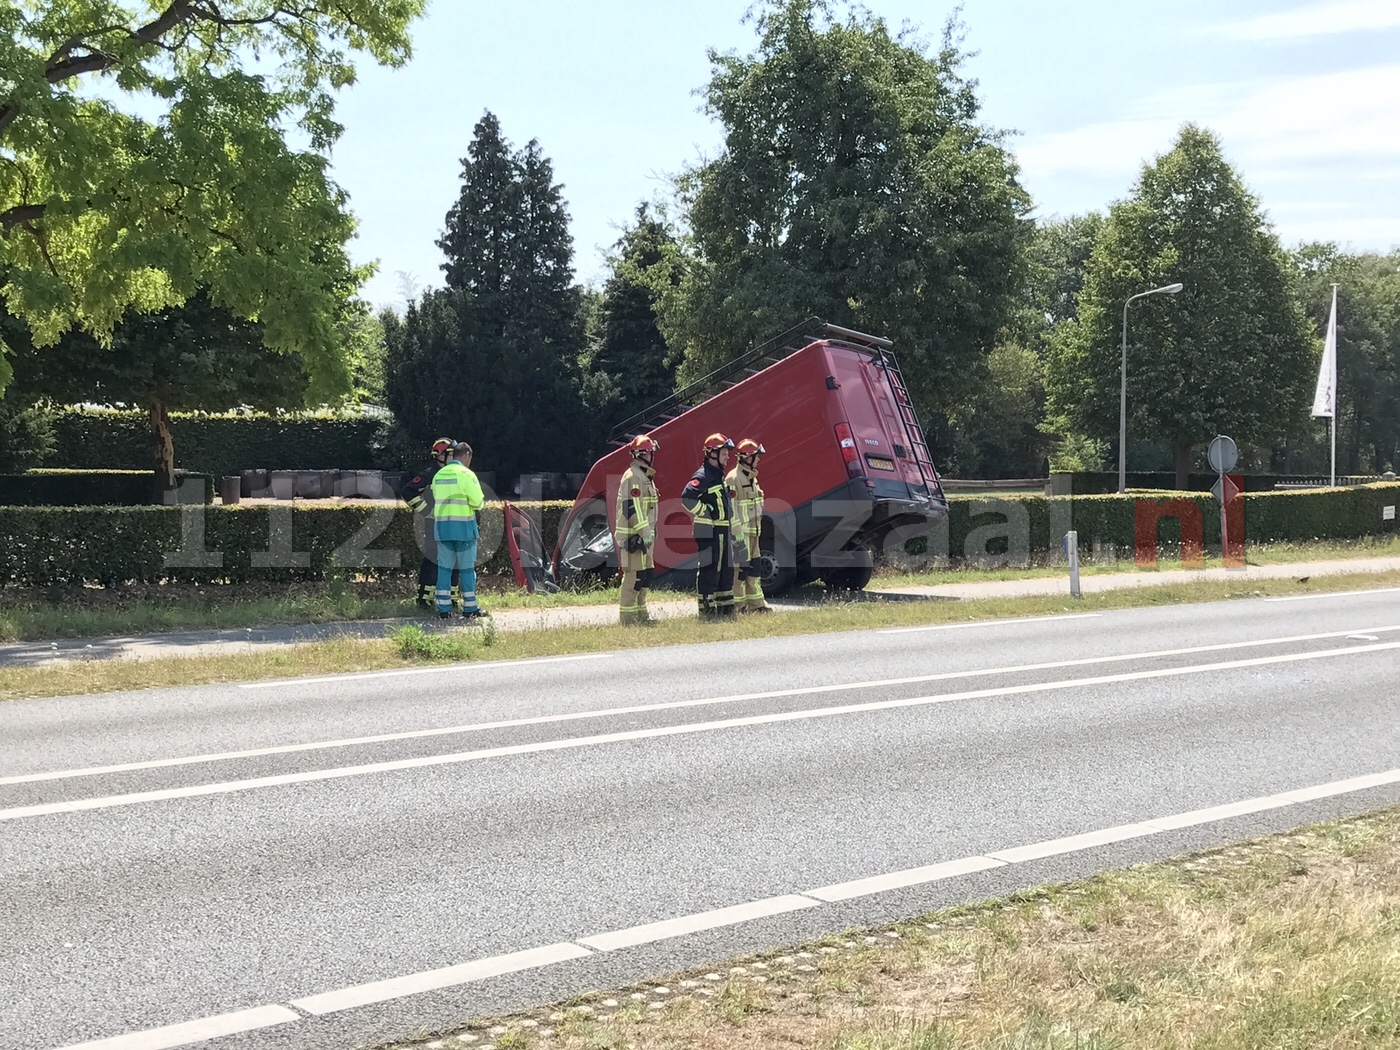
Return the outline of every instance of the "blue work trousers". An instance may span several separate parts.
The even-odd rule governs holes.
[[[460,585],[464,614],[478,611],[475,564],[477,549],[477,539],[474,535],[471,539],[437,539],[438,572],[435,595],[437,611],[442,612],[452,612],[452,578],[454,569],[460,572]]]

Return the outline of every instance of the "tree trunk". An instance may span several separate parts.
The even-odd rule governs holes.
[[[1186,490],[1189,486],[1189,477],[1191,462],[1192,444],[1188,438],[1178,438],[1175,442],[1175,489],[1180,490]]]
[[[157,502],[161,503],[174,502],[173,495],[176,487],[174,474],[175,468],[173,441],[168,410],[162,401],[153,398],[148,405],[149,421],[153,440],[154,484]]]

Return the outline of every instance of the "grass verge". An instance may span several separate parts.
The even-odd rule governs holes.
[[[740,1050],[756,1047],[798,1047],[816,1050],[1257,1050],[1357,1050],[1400,1046],[1400,808],[1157,864],[1147,865],[924,917],[898,926],[843,934],[790,951],[776,952],[513,1016],[481,1021],[459,1032],[433,1036],[433,1050],[551,1047],[570,1050]]]
[[[410,619],[424,615],[414,606],[412,581],[355,583],[333,580],[322,583],[226,586],[162,585],[116,589],[78,588],[49,592],[0,590],[0,643],[210,629],[233,629],[378,619]],[[1381,536],[1356,540],[1255,546],[1248,549],[1247,562],[1258,565],[1365,557],[1400,556],[1400,536]],[[617,604],[617,587],[597,587],[551,594],[526,595],[504,580],[482,578],[478,586],[490,608],[498,611]],[[1063,565],[1033,564],[1028,567],[996,569],[956,568],[917,573],[879,572],[873,586],[926,586],[1064,576]],[[1131,558],[1082,566],[1085,576],[1138,571]],[[1207,567],[1219,567],[1219,558],[1207,558]],[[1173,568],[1180,564],[1163,560],[1160,568]],[[819,595],[820,584],[809,589]]]
[[[562,627],[506,633],[487,627],[460,628],[438,636],[411,624],[386,639],[340,639],[230,655],[56,662],[37,667],[0,667],[0,701],[28,698],[363,671],[450,661],[507,660],[709,641],[725,641],[1065,613],[1075,613],[1233,599],[1400,586],[1400,571],[1282,580],[1220,580],[1127,589],[1088,595],[1074,603],[1061,595],[951,601],[834,600],[800,611],[707,624],[688,618],[668,620],[643,628],[613,625]]]

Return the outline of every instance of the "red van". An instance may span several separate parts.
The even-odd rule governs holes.
[[[765,446],[758,473],[766,496],[760,562],[765,592],[775,594],[818,578],[839,589],[862,589],[872,576],[872,551],[925,531],[946,516],[947,504],[889,340],[813,320],[740,358],[613,431],[614,450],[595,463],[561,527],[551,569],[558,584],[591,574],[607,579],[615,574],[617,562],[611,532],[618,483],[630,460],[625,446],[637,433],[648,433],[660,443],[654,466],[661,500],[656,548],[656,585],[684,589],[693,585],[697,558],[689,516],[680,502],[681,491],[702,460],[702,441],[717,431],[736,441],[751,437]]]

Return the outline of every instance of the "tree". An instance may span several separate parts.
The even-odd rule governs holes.
[[[292,6],[269,0],[69,0],[63,4],[0,0],[0,263],[8,272],[0,291],[9,312],[25,320],[38,347],[53,345],[67,330],[82,329],[104,347],[127,312],[154,312],[177,306],[203,290],[211,304],[258,324],[270,348],[301,354],[318,400],[346,391],[351,380],[335,334],[342,304],[365,273],[350,266],[343,246],[354,231],[342,191],[328,178],[326,154],[342,130],[333,118],[333,91],[355,81],[354,52],[395,67],[408,58],[407,28],[426,0],[304,0]],[[11,370],[0,347],[0,393]],[[293,131],[310,148],[294,150],[286,140]]]
[[[1166,440],[1174,452],[1177,486],[1184,489],[1196,450],[1218,433],[1228,433],[1241,443],[1269,444],[1284,437],[1306,411],[1318,347],[1299,308],[1291,266],[1255,200],[1223,156],[1215,135],[1187,124],[1172,150],[1144,168],[1130,198],[1113,206],[1088,261],[1076,319],[1058,328],[1052,341],[1047,373],[1048,412],[1059,433],[1108,438],[1117,435],[1122,310],[1128,296],[1176,281],[1185,284],[1183,293],[1139,303],[1130,314],[1128,386],[1130,435],[1139,440]]]
[[[1338,284],[1338,452],[1343,471],[1352,474],[1393,468],[1400,445],[1400,253],[1342,253],[1335,244],[1308,244],[1293,253],[1299,276],[1301,300],[1318,339],[1324,337],[1331,307],[1332,284]],[[1326,424],[1309,423],[1304,430],[1320,437]],[[1328,455],[1319,447],[1314,469],[1322,469]]]
[[[658,297],[650,270],[660,266],[676,248],[676,239],[663,219],[654,217],[645,203],[637,208],[634,225],[623,232],[609,261],[611,272],[604,285],[589,340],[588,369],[608,387],[607,408],[614,422],[623,421],[660,401],[675,391],[677,360],[659,329],[656,312]]]
[[[108,347],[85,332],[70,332],[53,348],[36,347],[15,318],[7,320],[7,341],[12,347],[16,392],[46,397],[58,403],[80,402],[145,408],[151,423],[157,494],[174,488],[175,452],[170,426],[170,412],[197,410],[220,411],[243,407],[271,410],[303,407],[310,382],[299,354],[275,351],[265,344],[261,326],[241,320],[200,292],[181,305],[149,313],[129,312],[115,328]]]
[[[915,397],[924,408],[944,413],[971,391],[973,365],[989,353],[1021,290],[1029,201],[999,135],[979,124],[975,83],[963,78],[953,23],[935,54],[907,31],[892,37],[883,21],[855,8],[842,23],[818,0],[771,0],[757,8],[758,48],[748,56],[710,52],[713,74],[705,92],[706,108],[722,124],[725,145],[717,158],[685,173],[678,184],[691,237],[678,289],[662,293],[662,326],[671,345],[684,351],[683,379],[693,379],[746,348],[812,315],[894,338]]]
[[[427,293],[407,310],[401,323],[386,325],[386,402],[414,440],[424,445],[443,433],[472,443],[479,468],[496,471],[504,480],[526,469],[570,470],[585,465],[579,360],[583,341],[580,291],[572,285],[572,246],[561,186],[554,182],[551,164],[534,140],[518,152],[505,140],[495,116],[488,112],[477,125],[463,165],[460,197],[447,214],[446,229],[438,243],[446,255],[447,289]]]

